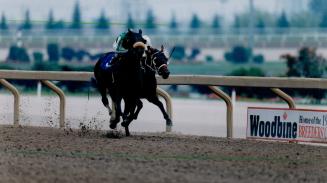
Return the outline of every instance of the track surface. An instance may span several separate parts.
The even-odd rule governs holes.
[[[27,127],[14,128],[7,126],[0,126],[0,182],[327,182],[327,147],[272,142],[252,141],[236,139],[230,140],[223,138],[187,136],[168,134],[133,134],[133,136],[116,139],[105,137],[104,132],[87,130],[79,131],[62,130],[53,128]]]

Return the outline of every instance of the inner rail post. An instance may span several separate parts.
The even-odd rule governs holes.
[[[0,79],[0,83],[11,92],[14,96],[14,126],[17,127],[19,126],[19,108],[20,98],[20,94],[16,87],[14,86],[4,79]]]
[[[166,109],[169,116],[171,120],[173,120],[173,116],[172,103],[171,96],[164,90],[158,87],[157,88],[157,94],[164,98],[166,105]],[[167,124],[166,125],[166,132],[171,132],[172,130],[172,126],[171,126]]]
[[[295,109],[296,107],[295,103],[292,97],[287,94],[278,88],[271,88],[271,90],[287,103],[290,109]]]
[[[227,138],[232,138],[233,136],[233,107],[231,98],[224,92],[218,88],[214,86],[208,86],[216,95],[220,97],[225,101],[227,108],[227,125],[226,123],[227,129]]]
[[[42,83],[48,87],[58,95],[60,99],[60,118],[59,120],[60,128],[64,128],[65,126],[65,111],[66,101],[64,92],[58,87],[54,84],[51,82],[47,80],[41,80]]]

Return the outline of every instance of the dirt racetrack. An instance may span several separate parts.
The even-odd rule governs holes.
[[[0,130],[0,182],[134,182],[247,182],[327,182],[327,147],[271,142],[253,141],[238,139],[229,140],[224,138],[189,136],[159,133],[151,134],[134,134],[130,137],[124,137],[116,139],[106,137],[102,131],[76,130],[65,130],[52,128],[26,127],[15,128],[1,125]]]

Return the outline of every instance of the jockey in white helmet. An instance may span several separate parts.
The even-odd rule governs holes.
[[[146,40],[146,45],[148,46],[152,46],[150,37],[146,35],[141,36],[144,37],[142,38]]]

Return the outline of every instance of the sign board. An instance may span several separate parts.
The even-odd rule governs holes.
[[[327,143],[327,110],[318,110],[296,109],[267,108],[249,107],[247,113],[247,129],[246,136],[247,138],[258,139],[283,140],[288,141],[311,142]]]

